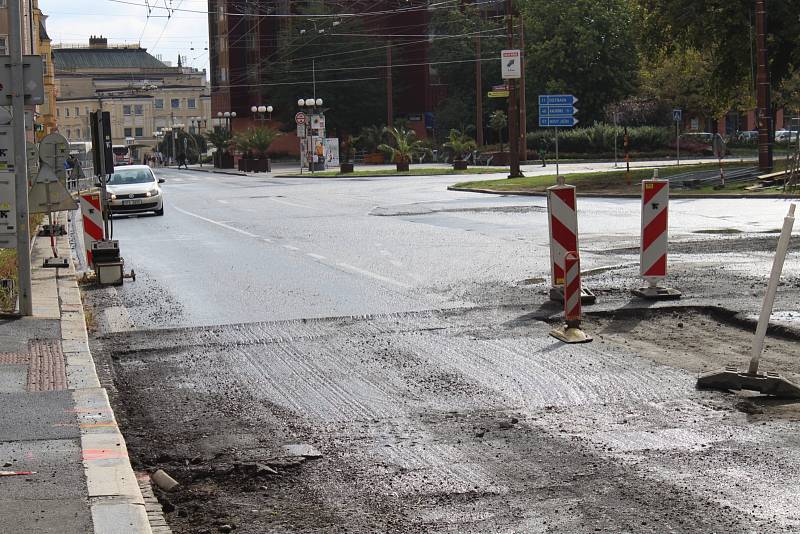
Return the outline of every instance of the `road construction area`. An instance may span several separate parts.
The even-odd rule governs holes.
[[[652,302],[633,298],[630,291],[644,284],[639,276],[640,200],[577,197],[583,283],[597,295],[597,304],[584,306],[583,329],[594,337],[592,344],[566,345],[548,335],[561,322],[562,306],[549,300],[550,268],[546,199],[446,191],[459,177],[301,178],[246,177],[191,171],[159,170],[165,196],[165,216],[116,217],[113,236],[137,279],[118,288],[83,285],[93,352],[137,471],[164,470],[181,485],[170,493],[155,489],[174,533],[344,532],[800,532],[800,404],[741,393],[696,390],[697,375],[732,363],[745,368],[788,200],[777,199],[683,199],[670,202],[669,284],[684,293],[680,300]],[[800,383],[800,224],[790,245],[761,367]],[[73,235],[81,235],[79,220],[72,220]]]

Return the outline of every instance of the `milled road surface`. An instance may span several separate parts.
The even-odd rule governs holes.
[[[165,497],[176,507],[167,518],[177,532],[215,532],[228,523],[241,532],[587,532],[800,532],[800,457],[797,406],[693,389],[697,371],[719,366],[726,353],[743,365],[750,335],[736,325],[757,312],[787,202],[777,200],[673,201],[670,216],[675,252],[671,257],[671,281],[687,294],[677,310],[658,305],[646,313],[628,295],[637,283],[638,201],[579,199],[583,269],[600,298],[585,326],[599,339],[593,345],[565,346],[549,337],[546,320],[559,311],[544,299],[549,275],[545,199],[484,196],[444,191],[454,177],[354,179],[248,178],[192,172],[161,171],[167,196],[165,216],[118,219],[114,228],[128,266],[137,270],[137,281],[116,290],[88,290],[99,332],[94,342],[138,469],[164,468],[182,483],[182,490]],[[799,322],[800,270],[795,239],[776,306],[789,327]],[[769,339],[763,363],[795,379],[800,373],[798,338]],[[288,444],[311,444],[323,458],[305,459],[283,448]]]

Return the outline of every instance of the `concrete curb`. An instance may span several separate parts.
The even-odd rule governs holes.
[[[249,176],[248,174],[241,172],[235,171],[221,170],[213,168],[209,169],[209,170],[197,168],[190,167],[187,169],[183,169],[186,170],[198,172],[219,174],[223,174],[235,176]]]
[[[791,200],[798,197],[788,197],[784,195],[774,194],[754,195],[732,194],[707,195],[684,193],[670,193],[670,198],[679,199],[782,199]],[[452,191],[481,193],[485,194],[527,196],[544,197],[548,194],[546,192],[520,191],[502,191],[478,188],[464,188],[452,186],[448,186],[447,190]],[[614,194],[592,193],[577,193],[577,196],[589,198],[632,198],[637,199],[641,198],[641,194]]]
[[[58,242],[58,255],[69,258],[69,267],[65,270],[59,270],[57,277],[58,297],[61,309],[61,324],[62,346],[65,357],[68,387],[72,392],[81,435],[82,460],[86,477],[89,501],[95,534],[133,533],[138,534],[152,534],[143,497],[129,459],[126,444],[117,424],[106,390],[101,386],[89,347],[83,307],[74,263],[67,240],[62,238]]]

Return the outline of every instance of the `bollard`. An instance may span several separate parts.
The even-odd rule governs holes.
[[[698,378],[697,387],[701,389],[707,388],[711,389],[734,390],[748,389],[766,394],[788,399],[800,399],[800,387],[775,373],[759,373],[759,365],[765,338],[790,240],[794,222],[795,204],[792,204],[785,218],[771,272],[767,290],[758,323],[751,353],[751,358],[747,372],[739,372],[736,367],[728,367],[722,370],[714,371],[702,375]]]
[[[84,233],[84,245],[88,267],[93,268],[92,243],[104,240],[104,227],[100,196],[101,192],[91,192],[80,194],[80,204],[82,216],[82,221]]]
[[[566,253],[570,251],[578,251],[578,227],[576,205],[576,187],[569,185],[560,184],[547,188],[548,220],[550,243],[551,284],[550,299],[562,303],[564,299],[563,291],[565,270],[564,262]],[[597,297],[588,289],[581,287],[581,299],[583,303],[594,303]]]
[[[593,338],[580,329],[581,319],[581,287],[580,264],[578,252],[570,251],[565,254],[564,292],[565,318],[565,327],[551,330],[550,335],[566,343],[583,343],[590,342]]]
[[[681,297],[681,293],[675,289],[661,286],[667,274],[668,222],[669,180],[658,179],[658,169],[655,169],[653,179],[642,181],[641,241],[640,250],[640,275],[648,283],[647,287],[639,288],[632,291],[635,296],[648,299],[677,299]]]

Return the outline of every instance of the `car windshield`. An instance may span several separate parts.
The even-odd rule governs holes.
[[[112,175],[108,182],[109,185],[123,185],[138,184],[154,182],[155,180],[150,171],[146,170],[119,170]]]

